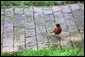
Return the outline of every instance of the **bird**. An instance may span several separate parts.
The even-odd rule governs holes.
[[[58,38],[61,38],[59,35],[62,31],[62,29],[60,25],[61,24],[56,24],[56,28],[54,28],[54,30],[50,33],[55,33],[55,36],[56,34]],[[61,39],[59,39],[59,40],[60,40]]]
[[[54,33],[56,34],[54,35],[59,34],[62,32],[62,28],[61,28],[60,24],[56,24],[56,28],[50,33]]]

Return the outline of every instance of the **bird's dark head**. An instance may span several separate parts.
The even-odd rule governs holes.
[[[60,27],[60,24],[56,24],[56,27]]]

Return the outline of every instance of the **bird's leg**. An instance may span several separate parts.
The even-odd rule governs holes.
[[[59,35],[55,34],[56,38],[58,38],[58,36]]]
[[[58,40],[59,38],[59,44],[61,49],[62,49],[61,40],[60,42],[61,38],[58,33],[57,35]]]
[[[58,38],[60,42],[60,37],[58,34],[57,34],[55,34],[56,38]]]
[[[57,36],[60,42],[60,38],[61,38],[58,33]]]

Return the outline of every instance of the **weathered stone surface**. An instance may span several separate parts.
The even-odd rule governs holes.
[[[1,9],[1,15],[5,14],[4,13],[4,9]]]
[[[73,17],[71,13],[66,13],[68,14],[64,14],[66,20],[67,19],[73,19]]]
[[[58,17],[63,18],[63,15],[61,11],[59,12],[54,12],[54,16],[59,19]]]
[[[34,12],[37,13],[42,13],[42,7],[33,7]]]
[[[5,16],[13,16],[14,14],[13,8],[9,8],[5,10]]]
[[[31,30],[25,30],[25,37],[28,36],[35,36],[35,30],[33,29]]]
[[[52,8],[53,12],[61,11],[60,7],[58,6],[53,6]]]
[[[52,11],[50,7],[42,7],[42,9],[44,13],[44,14],[49,15],[47,14],[52,14]]]
[[[64,5],[66,6],[61,6],[62,9],[61,10],[65,13],[70,13],[71,11],[68,5]]]
[[[80,4],[80,6],[82,10],[83,12],[84,10],[84,4]]]
[[[3,38],[3,46],[7,46],[5,47],[9,46],[7,47],[13,46],[13,38]]]
[[[25,38],[26,40],[26,46],[32,45],[36,45],[36,37],[32,37],[30,38]]]
[[[22,15],[23,11],[23,8],[15,8],[15,13],[21,13]]]
[[[43,48],[47,49],[49,48],[57,45],[58,46],[63,45],[61,46],[65,45],[69,45],[70,44],[69,41],[72,40],[72,42],[79,41],[79,40],[83,40],[84,38],[84,11],[83,13],[84,9],[84,5],[82,4],[72,4],[68,5],[60,6],[47,7],[43,6],[45,7],[34,7],[18,8],[9,8],[5,9],[5,13],[3,8],[2,10],[1,8],[1,34],[2,42],[1,40],[2,51],[18,51],[26,49],[30,49],[37,50],[37,48],[39,49],[43,49]],[[59,41],[59,40],[55,35],[54,33],[49,33],[53,31],[56,26],[54,25],[58,23],[60,24],[62,29],[62,34],[61,32],[60,36],[63,40],[60,41],[61,43],[60,45]],[[77,45],[74,43],[75,46],[79,47],[77,42]],[[81,48],[83,45],[82,43]],[[83,41],[82,42],[83,44]]]
[[[31,7],[26,8],[24,10],[24,14],[27,15],[33,15],[33,8]]]
[[[77,4],[71,4],[70,6],[72,10],[75,10],[80,9],[79,5]]]
[[[13,52],[13,47],[3,47],[2,50],[4,52]]]
[[[35,22],[28,22],[24,24],[25,28],[29,28],[27,29],[31,28],[35,28],[34,23]]]

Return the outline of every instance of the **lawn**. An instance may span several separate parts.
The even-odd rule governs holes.
[[[69,4],[80,3],[84,3],[84,1],[1,1],[1,6],[46,6],[59,5]]]
[[[36,50],[38,51],[34,50],[25,50],[24,52],[24,50],[20,52],[9,53],[5,52],[7,53],[1,53],[1,56],[84,56],[84,50],[79,48],[62,48],[64,49],[60,49],[56,50],[58,49],[54,50],[50,49],[51,50],[47,50],[41,49],[43,50]]]

